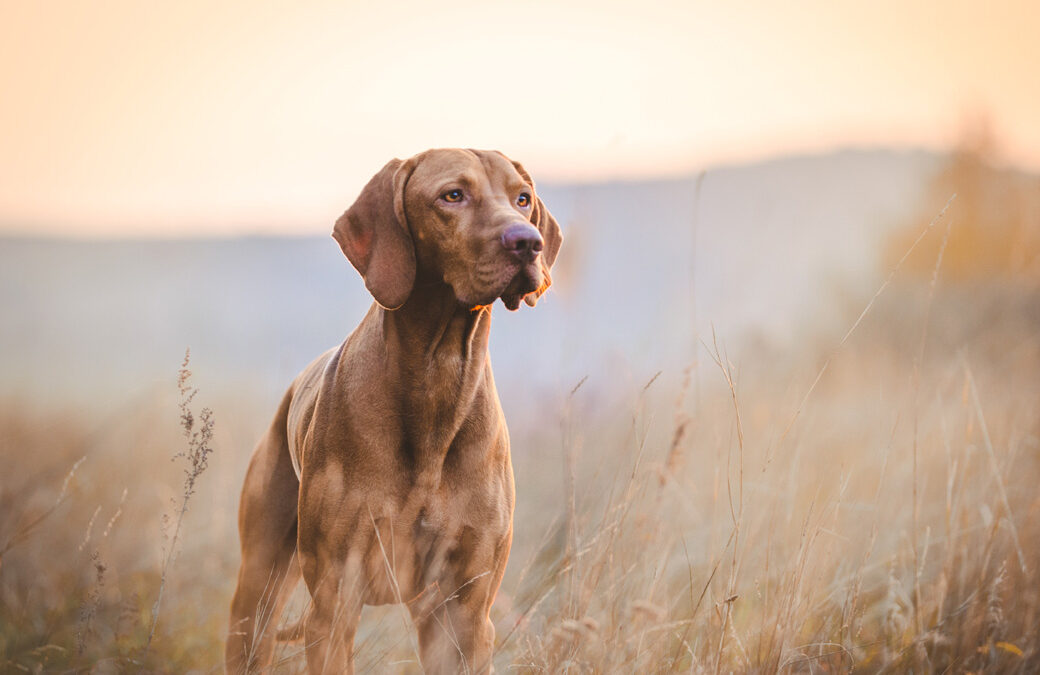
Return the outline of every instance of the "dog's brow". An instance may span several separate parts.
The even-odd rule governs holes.
[[[456,187],[471,189],[481,182],[468,173],[464,173],[448,178],[442,178],[436,183],[438,192]]]

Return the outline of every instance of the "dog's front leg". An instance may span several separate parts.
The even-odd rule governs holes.
[[[462,603],[455,599],[447,599],[425,615],[413,617],[419,637],[420,656],[424,671],[430,675],[450,675],[456,673],[479,674],[491,672],[495,630],[486,610],[480,607]]]
[[[461,561],[460,569],[445,569],[436,585],[438,598],[427,598],[410,608],[419,637],[420,655],[424,671],[430,675],[461,673],[474,674],[493,673],[495,629],[489,614],[504,573],[511,541],[511,531],[497,543],[486,542],[481,548],[486,556],[476,556],[477,560]]]
[[[305,642],[308,671],[313,675],[324,673],[343,673],[349,675],[354,673],[352,655],[354,639],[363,604],[362,587],[360,583],[362,572],[360,561],[357,555],[351,555],[346,561],[338,562],[325,559],[325,564],[304,565],[304,577],[312,594],[312,603],[305,620]]]
[[[360,518],[360,498],[345,499],[342,484],[337,478],[343,473],[337,466],[320,471],[305,472],[301,486],[298,547],[302,574],[311,596],[311,606],[303,623],[308,671],[313,675],[321,673],[353,673],[352,651],[355,634],[365,599],[364,555],[367,548],[365,544],[371,536],[369,525]]]

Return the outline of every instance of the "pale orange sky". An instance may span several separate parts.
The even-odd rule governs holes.
[[[388,159],[436,146],[495,147],[522,161],[540,181],[662,176],[787,153],[812,153],[851,145],[944,148],[955,140],[965,115],[986,111],[998,136],[1002,160],[1040,170],[1040,11],[1036,2],[683,2],[385,2],[250,2],[105,0],[48,2],[0,1],[0,233],[120,235],[229,234],[247,232],[325,232],[370,176]]]

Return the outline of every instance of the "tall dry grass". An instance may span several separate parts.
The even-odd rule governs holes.
[[[86,668],[99,672],[134,670],[181,672],[199,662],[200,648],[212,653],[220,643],[215,615],[203,624],[196,608],[209,605],[200,601],[220,583],[217,575],[202,577],[186,574],[176,585],[179,603],[162,602],[176,569],[174,562],[184,548],[181,531],[200,480],[208,464],[215,423],[210,409],[196,410],[186,355],[177,380],[180,418],[161,419],[150,406],[118,411],[103,420],[78,418],[70,411],[33,411],[13,402],[0,412],[0,431],[5,469],[0,496],[0,672],[38,672]],[[190,566],[208,562],[193,552],[189,548]]]
[[[811,376],[780,388],[778,379],[757,380],[772,364],[737,370],[713,344],[708,362],[722,382],[695,404],[680,452],[667,441],[682,431],[665,412],[670,394],[643,392],[626,434],[596,430],[583,441],[586,469],[575,481],[579,486],[577,545],[565,546],[550,534],[535,560],[522,570],[510,608],[500,620],[506,626],[501,663],[544,672],[781,672],[797,671],[1032,672],[1039,666],[1037,581],[1040,456],[1037,417],[1038,343],[1034,316],[1033,334],[998,355],[967,345],[944,358],[927,353],[915,376],[914,360],[863,339],[836,356],[811,397],[803,403]],[[922,308],[894,305],[881,312],[917,315]],[[802,415],[784,435],[800,407]]]
[[[502,672],[1035,672],[1040,670],[1040,490],[1040,289],[1028,282],[948,282],[937,254],[928,276],[893,274],[879,294],[849,300],[847,312],[805,332],[799,345],[782,349],[756,342],[727,348],[726,336],[705,336],[686,369],[646,374],[645,383],[620,396],[609,373],[592,373],[541,411],[542,427],[513,429],[517,496],[514,549],[493,617],[497,627],[496,667]],[[213,466],[189,485],[170,459],[186,447],[172,397],[96,420],[5,405],[0,414],[4,467],[0,491],[0,670],[18,673],[72,669],[102,672],[218,670],[237,558],[234,509],[248,451],[271,411],[242,399],[213,403],[222,425],[204,444],[214,455],[194,455],[187,475],[212,458]],[[356,650],[357,672],[419,672],[412,643],[394,607],[365,610]],[[284,647],[277,672],[303,672],[298,646]],[[921,239],[941,252],[949,221],[938,220]],[[163,514],[184,514],[172,539],[159,527]],[[307,601],[300,592],[280,622],[290,623]]]

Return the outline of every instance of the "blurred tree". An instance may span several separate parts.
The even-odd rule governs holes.
[[[961,141],[932,181],[925,200],[926,207],[913,221],[898,229],[887,240],[884,251],[884,261],[888,270],[903,256],[920,233],[921,223],[932,219],[939,208],[956,192],[957,197],[951,208],[952,227],[942,265],[943,277],[955,281],[971,281],[997,280],[1028,283],[1040,281],[1040,176],[998,166],[994,164],[995,148],[994,135],[987,119],[981,116],[965,125]],[[935,227],[938,231],[921,242],[904,264],[904,273],[913,278],[929,279],[934,268],[945,225]]]

